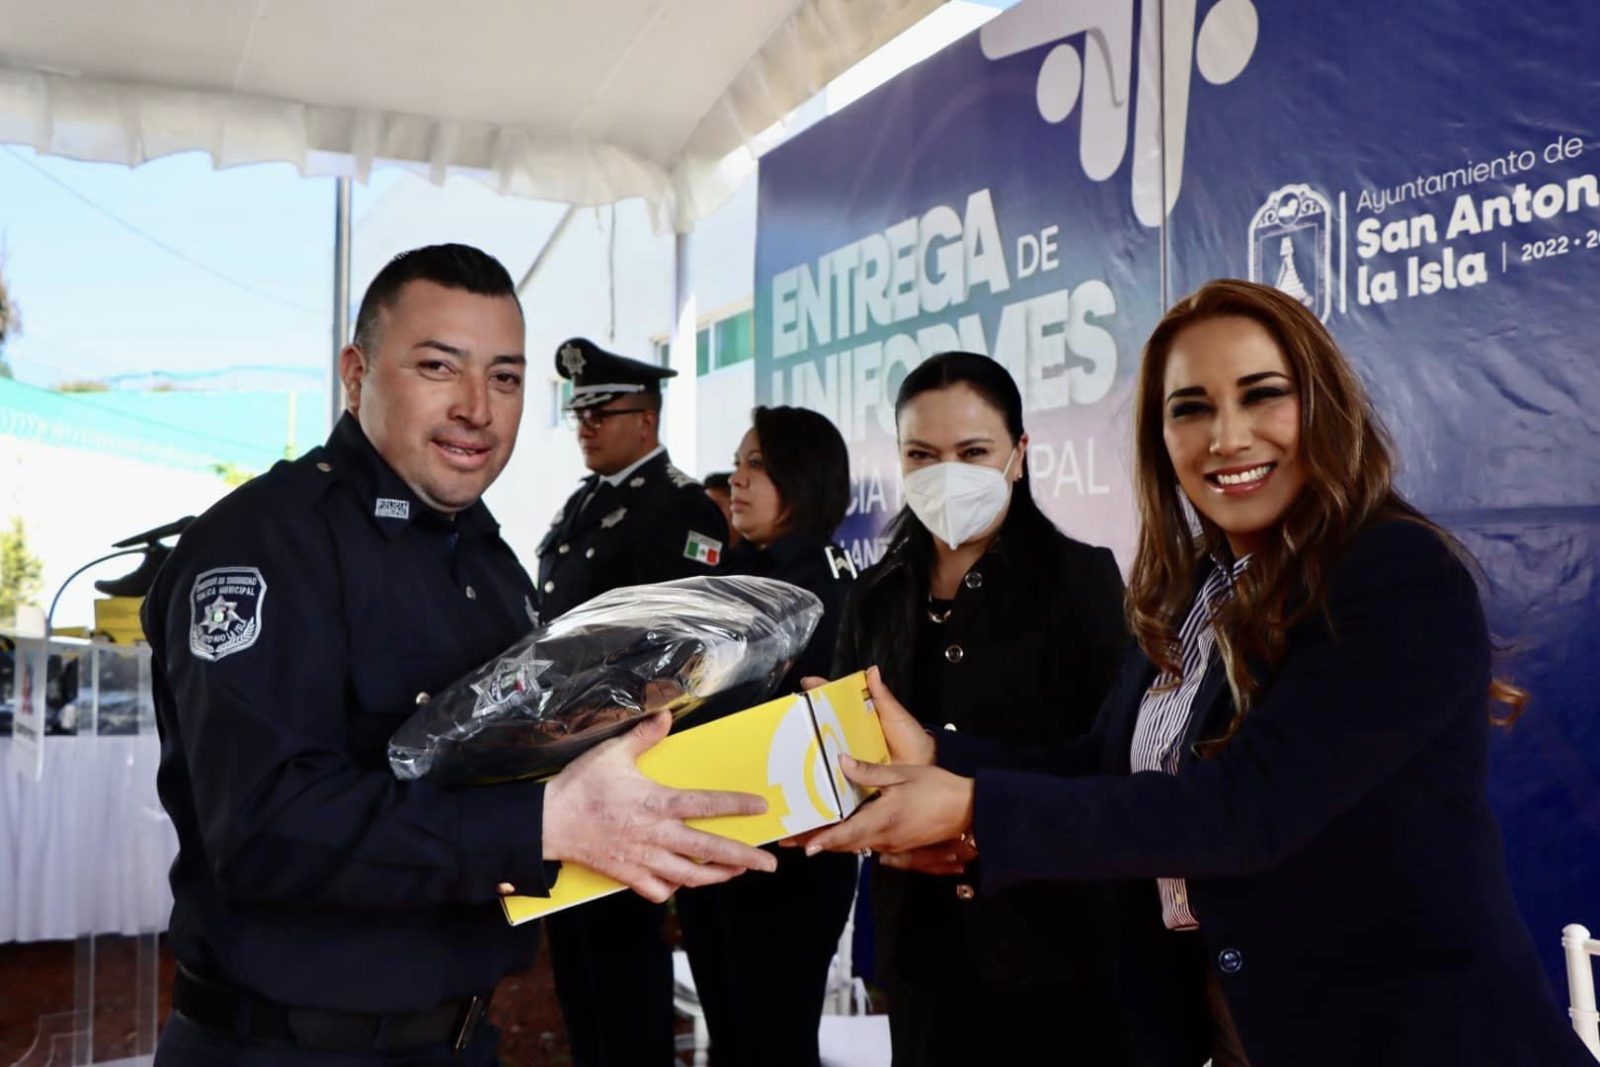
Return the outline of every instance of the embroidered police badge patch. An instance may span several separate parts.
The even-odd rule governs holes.
[[[191,590],[190,650],[197,658],[214,661],[252,646],[260,634],[263,618],[262,611],[267,585],[258,567],[232,566],[207,570],[197,576]]]

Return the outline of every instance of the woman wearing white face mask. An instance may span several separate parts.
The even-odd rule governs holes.
[[[1120,575],[1110,551],[1071,540],[1038,511],[1026,473],[1027,448],[1018,389],[1003,366],[984,356],[953,351],[932,357],[906,377],[897,396],[896,416],[907,507],[891,525],[885,557],[861,575],[843,618],[834,675],[876,664],[892,692],[915,695],[906,701],[932,730],[953,729],[1021,745],[1070,740],[1088,731],[1126,643]],[[895,1065],[998,1063],[1116,1065],[1132,1062],[1119,1007],[1110,988],[1096,891],[1078,886],[1029,886],[975,900],[971,850],[955,840],[943,874],[876,869],[872,872],[877,976],[888,995]]]

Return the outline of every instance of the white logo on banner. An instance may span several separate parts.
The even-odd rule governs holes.
[[[1304,304],[1325,322],[1332,308],[1334,285],[1331,252],[1331,227],[1334,217],[1332,202],[1307,184],[1290,184],[1271,193],[1252,218],[1249,230],[1249,279],[1274,286]]]
[[[1083,100],[1079,159],[1088,178],[1102,182],[1115,172],[1126,154],[1133,47],[1134,0],[1029,0],[995,17],[980,30],[980,46],[988,59],[998,60],[1056,41],[1063,41],[1043,56],[1035,95],[1041,116],[1051,124],[1063,122]],[[1223,85],[1238,77],[1251,60],[1257,42],[1258,16],[1253,0],[1217,0],[1195,31],[1198,0],[1164,0],[1164,35],[1161,3],[1145,0],[1138,44],[1141,61],[1134,129],[1132,200],[1137,219],[1146,227],[1156,227],[1177,201],[1182,177],[1191,73],[1195,70],[1210,84]],[[1164,56],[1166,91],[1165,107],[1166,143],[1165,205],[1162,201],[1159,58]],[[1083,53],[1065,39],[1083,34]]]

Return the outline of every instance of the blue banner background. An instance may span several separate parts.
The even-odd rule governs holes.
[[[1169,219],[1168,266],[1175,297],[1214,276],[1246,274],[1251,219],[1277,189],[1303,183],[1329,200],[1334,210],[1331,283],[1338,294],[1341,245],[1345,254],[1344,300],[1335,295],[1327,322],[1366,380],[1399,445],[1402,488],[1413,501],[1459,536],[1483,565],[1491,627],[1510,649],[1501,667],[1533,696],[1522,722],[1493,738],[1490,792],[1505,835],[1508,865],[1521,908],[1557,991],[1566,993],[1558,937],[1567,922],[1600,923],[1600,456],[1600,379],[1594,356],[1595,293],[1600,292],[1600,206],[1446,241],[1458,195],[1484,199],[1600,171],[1600,6],[1586,1],[1522,4],[1362,1],[1337,4],[1260,4],[1260,41],[1248,69],[1189,116],[1185,188]],[[1535,153],[1535,166],[1503,177],[1420,195],[1380,212],[1360,209],[1362,191],[1387,190],[1521,150]],[[1457,258],[1484,252],[1487,279],[1470,287],[1407,296],[1408,258],[1439,262],[1447,245]],[[1372,218],[1412,237],[1413,217],[1432,215],[1439,242],[1362,258],[1356,228]],[[1390,303],[1361,303],[1360,264],[1372,276],[1393,269],[1401,295]],[[1549,145],[1582,146],[1577,158],[1547,162]]]
[[[1497,197],[1600,173],[1600,4],[1582,0],[1523,5],[1440,0],[1338,2],[1026,0],[991,23],[766,156],[762,162],[756,268],[756,378],[759,403],[804,403],[836,417],[850,441],[859,497],[843,535],[864,563],[877,556],[872,538],[899,503],[891,420],[882,417],[906,368],[900,364],[847,396],[846,374],[826,388],[829,356],[976,314],[991,355],[1007,305],[1098,280],[1110,288],[1116,312],[1087,318],[1115,341],[1114,383],[1092,403],[1052,403],[1062,373],[1082,364],[1072,331],[1045,321],[1023,358],[1005,357],[1028,397],[1034,490],[1048,513],[1078,538],[1111,545],[1127,564],[1134,521],[1128,486],[1128,393],[1142,342],[1167,302],[1214,276],[1249,276],[1254,245],[1259,280],[1300,284],[1363,373],[1399,444],[1404,492],[1459,535],[1483,565],[1492,628],[1511,648],[1503,667],[1534,696],[1524,720],[1494,737],[1490,793],[1504,828],[1510,877],[1555,987],[1564,993],[1558,933],[1566,922],[1600,923],[1600,394],[1592,341],[1600,276],[1600,208],[1587,205],[1476,235],[1445,236],[1458,196]],[[800,265],[826,285],[822,258],[943,204],[962,214],[970,194],[989,189],[1012,285],[1003,294],[977,288],[964,303],[836,340],[778,344],[775,326],[796,309],[780,279]],[[1456,266],[1482,252],[1481,283],[1408,295],[1409,259],[1441,264],[1448,245]],[[1021,278],[1018,239],[1058,225],[1059,265]],[[1390,250],[1363,256],[1360,225],[1372,219],[1390,227]],[[1362,303],[1381,271],[1394,271],[1397,299]],[[920,355],[954,346],[947,332],[927,334]],[[1361,202],[1380,190],[1404,200],[1379,212]],[[1158,123],[1157,73],[1165,85],[1165,133]],[[1296,270],[1284,276],[1283,239],[1288,237]],[[1425,238],[1417,248],[1395,248],[1401,236]],[[1064,354],[1047,339],[1066,332]],[[1159,218],[1163,189],[1172,214]]]

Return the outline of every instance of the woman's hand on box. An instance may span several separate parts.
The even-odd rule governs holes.
[[[882,681],[878,667],[872,665],[866,673],[868,691],[885,737],[891,762],[898,764],[930,765],[935,761],[936,746],[935,739],[900,702]],[[826,679],[809,676],[802,679],[802,688],[807,691],[828,684]]]
[[[902,853],[949,841],[969,830],[972,821],[974,781],[933,766],[901,764],[870,764],[841,755],[840,762],[844,775],[856,784],[878,790],[878,794],[847,819],[812,835],[804,845],[808,856],[823,851]]]
[[[936,740],[893,694],[882,680],[878,667],[874,666],[867,671],[868,691],[885,737],[891,764],[929,766],[935,762]]]

